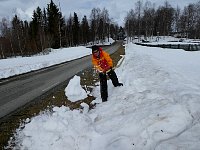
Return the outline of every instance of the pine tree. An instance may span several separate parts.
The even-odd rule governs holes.
[[[73,28],[72,30],[73,26],[73,16],[72,18],[71,13],[69,17],[67,20],[66,31],[65,32],[66,42],[68,46],[73,46]]]
[[[15,40],[14,45],[15,48],[16,46],[16,51],[17,51],[19,50],[21,55],[23,55],[22,44],[21,46],[21,41],[22,33],[21,35],[22,31],[21,20],[19,19],[17,15],[16,14],[12,20],[12,34],[13,32],[12,37],[14,42]]]
[[[81,23],[81,39],[82,43],[86,45],[89,41],[90,36],[89,35],[89,26],[88,21],[86,16],[84,16]]]
[[[79,45],[80,41],[80,25],[77,14],[74,12],[73,25],[73,42],[74,46],[75,46]]]
[[[45,18],[43,13],[40,7],[37,7],[37,9],[33,11],[33,16],[32,20],[30,24],[31,30],[30,29],[31,35],[31,39],[35,42],[32,42],[36,44],[35,46],[38,52],[40,52],[45,49],[47,44],[44,43],[46,43],[45,38],[45,30],[44,26],[46,26],[45,21],[47,20],[44,20]]]
[[[52,0],[51,1],[49,5],[48,3],[47,12],[48,27],[48,31],[52,38],[52,43],[51,43],[53,48],[58,48],[62,46],[62,43],[60,42],[62,37],[62,33],[64,26],[64,20],[62,16],[62,14]]]

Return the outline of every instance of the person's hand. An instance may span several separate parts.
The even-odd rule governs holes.
[[[111,68],[107,70],[106,73],[108,73],[113,69]]]
[[[108,71],[104,70],[103,69],[103,73],[106,73]]]
[[[106,70],[102,69],[98,71],[100,72],[98,73],[106,73]]]

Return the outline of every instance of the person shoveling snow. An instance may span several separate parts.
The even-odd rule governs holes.
[[[117,76],[114,70],[113,69],[113,65],[112,60],[109,55],[109,54],[102,50],[102,48],[98,46],[94,45],[93,47],[92,45],[92,62],[95,68],[99,73],[100,83],[100,87],[102,102],[108,101],[107,100],[108,96],[107,81],[107,75],[108,75],[112,82],[114,86],[115,87],[119,86],[123,86],[123,84],[121,83],[119,83]]]

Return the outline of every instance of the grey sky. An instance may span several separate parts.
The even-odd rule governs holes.
[[[129,10],[134,7],[135,3],[139,0],[54,0],[55,4],[59,4],[60,1],[61,10],[63,13],[63,15],[67,17],[75,12],[78,14],[79,19],[81,19],[85,14],[88,18],[90,14],[92,9],[93,8],[97,8],[97,7],[101,8],[101,9],[105,7],[109,12],[110,17],[114,19],[112,20],[116,22],[120,25],[123,25],[123,22],[124,18]],[[25,19],[30,20],[32,16],[33,11],[38,5],[42,8],[46,7],[50,0],[0,0],[0,19],[3,17],[12,18],[12,17],[15,13],[19,14],[21,19]],[[169,3],[174,7],[178,6],[182,8],[190,3],[195,3],[200,0],[168,0]],[[165,0],[148,0],[157,5],[155,6],[163,5]],[[147,0],[142,0],[144,4]]]

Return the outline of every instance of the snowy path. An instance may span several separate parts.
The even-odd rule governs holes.
[[[169,51],[164,51],[158,48],[146,48],[130,44],[126,48],[126,56],[121,66],[116,71],[120,81],[124,83],[123,87],[114,88],[109,79],[108,83],[109,97],[107,102],[98,104],[96,108],[87,112],[88,106],[81,114],[79,110],[71,111],[64,106],[60,108],[55,107],[53,114],[46,112],[27,121],[25,128],[17,130],[16,138],[17,148],[34,150],[45,149],[54,149],[61,150],[65,148],[69,150],[154,150],[175,150],[179,149],[184,150],[197,150],[200,146],[200,104],[199,100],[200,94],[200,86],[199,82],[194,82],[199,78],[198,74],[192,77],[191,74],[200,73],[198,69],[200,64],[196,58],[200,58],[200,53],[189,53],[179,50]],[[190,74],[183,68],[179,67],[181,63],[183,66],[190,61],[189,56],[194,55],[194,57],[191,57],[194,66],[190,68]],[[96,102],[101,102],[99,91],[99,87],[96,87],[93,92],[93,96],[97,97]],[[178,59],[171,59],[176,55]],[[174,63],[175,60],[181,62],[179,63]],[[179,53],[185,57],[179,57]]]

